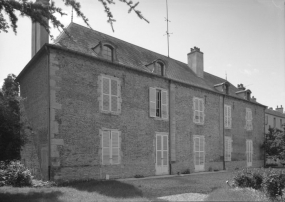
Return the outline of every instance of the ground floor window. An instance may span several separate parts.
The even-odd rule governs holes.
[[[102,164],[104,165],[108,165],[119,164],[120,162],[120,131],[116,130],[101,130],[100,133],[101,133],[102,149]]]
[[[204,136],[194,136],[194,159],[195,171],[203,171],[205,166],[205,140]]]

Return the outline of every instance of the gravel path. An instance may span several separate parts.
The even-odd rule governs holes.
[[[158,197],[158,199],[161,199],[169,201],[204,201],[204,199],[208,196],[207,194],[191,193],[184,193],[186,194],[181,194],[168,196]]]

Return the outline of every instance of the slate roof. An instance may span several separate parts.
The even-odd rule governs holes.
[[[265,113],[268,114],[280,117],[285,118],[285,113],[282,113],[276,110],[272,109],[265,109]]]
[[[204,72],[204,77],[203,79],[199,77],[189,68],[187,64],[157,53],[113,37],[77,24],[76,23],[72,23],[67,27],[67,31],[71,37],[64,33],[61,34],[55,41],[55,45],[57,45],[72,50],[78,51],[89,55],[96,56],[96,53],[91,49],[100,43],[100,41],[106,41],[111,43],[116,46],[116,50],[117,58],[119,63],[127,66],[133,68],[143,70],[150,72],[145,66],[155,60],[160,59],[166,64],[165,77],[195,86],[209,90],[213,91],[218,92],[214,87],[215,84],[218,84],[226,81],[226,80],[206,72]],[[240,91],[235,86],[231,84],[229,90],[229,94],[240,99],[235,92]]]

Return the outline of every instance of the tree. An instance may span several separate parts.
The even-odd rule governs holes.
[[[17,25],[18,19],[16,15],[15,16],[15,11],[19,11],[21,16],[25,16],[31,18],[32,21],[40,23],[47,31],[50,35],[50,27],[46,19],[50,20],[49,21],[55,28],[64,30],[64,26],[61,22],[54,14],[60,14],[61,16],[66,15],[61,8],[57,7],[54,1],[49,4],[46,3],[46,0],[38,0],[37,2],[33,2],[26,0],[0,0],[0,33],[2,31],[7,33],[9,28],[11,26],[15,34],[17,33]],[[73,8],[78,16],[83,19],[86,25],[90,27],[88,23],[88,19],[81,11],[81,7],[80,3],[75,0],[63,0],[65,6],[69,6]],[[115,4],[115,0],[98,0],[102,4],[107,15],[108,21],[107,21],[111,26],[113,31],[114,31],[113,27],[113,23],[115,20],[111,12],[109,5],[111,4]],[[136,9],[139,2],[133,4],[132,0],[117,0],[124,3],[129,7],[129,12],[134,11],[140,19],[142,19],[148,22],[143,16],[140,11]],[[7,14],[10,20],[10,26],[4,17],[3,12]]]
[[[20,120],[20,108],[19,104],[20,98],[18,95],[19,91],[19,83],[15,82],[16,76],[10,73],[5,80],[4,78],[4,83],[0,92],[0,161],[12,160],[16,159],[20,159],[20,155],[21,147],[24,145],[25,141],[24,135],[21,135],[20,131],[22,127]]]
[[[265,136],[265,141],[263,146],[264,146],[266,157],[272,157],[275,159],[285,160],[285,136],[283,132],[284,131],[278,130],[280,129],[269,128],[269,130],[267,134]]]

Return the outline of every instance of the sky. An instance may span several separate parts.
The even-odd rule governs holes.
[[[187,63],[187,53],[196,45],[204,54],[204,71],[226,79],[236,86],[241,83],[252,91],[252,95],[262,104],[274,108],[281,105],[285,106],[285,15],[284,10],[285,0],[168,0],[168,9],[170,40],[170,57],[177,60]],[[116,4],[110,7],[116,21],[114,25],[115,32],[112,32],[102,5],[96,0],[80,0],[82,11],[89,20],[89,23],[93,29],[158,53],[167,55],[167,39],[165,35],[167,26],[165,21],[166,13],[166,0],[141,0],[137,8],[150,23],[138,18],[134,12],[128,13],[128,7],[123,3],[115,0]],[[18,75],[31,58],[31,20],[26,17],[19,17],[17,35],[10,29],[8,33],[0,32],[0,86],[2,86],[4,78],[11,73]],[[62,1],[57,0],[56,5],[62,8],[67,15],[59,18],[66,27],[71,21],[71,8],[63,5]],[[86,26],[83,21],[74,14],[73,22]],[[59,31],[53,28],[51,33],[55,36],[59,35]]]

